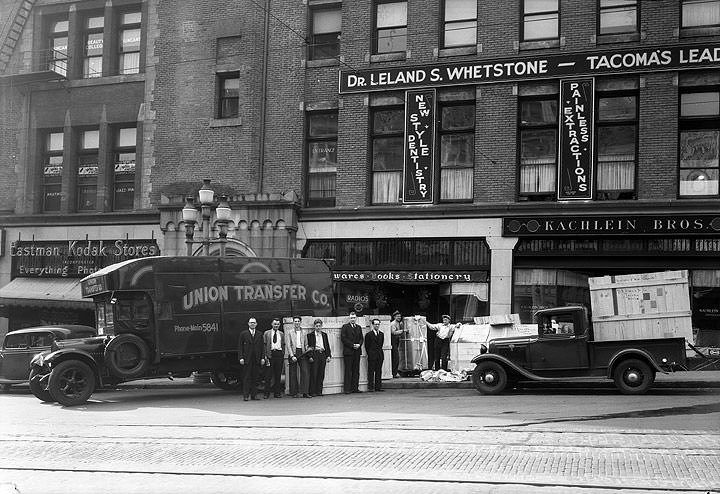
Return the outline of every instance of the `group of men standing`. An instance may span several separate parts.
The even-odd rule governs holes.
[[[368,391],[382,392],[382,374],[384,334],[380,329],[380,320],[375,318],[371,322],[371,329],[363,336],[362,328],[357,323],[357,317],[353,311],[349,315],[350,321],[341,327],[341,341],[343,345],[344,371],[344,394],[359,393],[359,369],[363,343],[366,351],[368,364]]]

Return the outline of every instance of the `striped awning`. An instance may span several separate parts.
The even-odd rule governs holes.
[[[81,295],[80,279],[56,278],[16,278],[0,289],[0,306],[52,307],[57,308],[86,309],[93,309],[92,299],[83,299]]]

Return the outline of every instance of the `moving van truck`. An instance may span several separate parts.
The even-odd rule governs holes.
[[[89,398],[97,386],[112,386],[126,381],[147,378],[188,376],[193,372],[211,372],[213,382],[222,389],[237,389],[241,382],[237,356],[238,335],[247,325],[249,317],[257,318],[259,330],[269,329],[272,318],[296,315],[333,316],[332,275],[329,267],[323,260],[231,257],[152,257],[125,261],[99,270],[81,281],[82,294],[95,300],[98,337],[59,343],[49,351],[36,356],[30,366],[43,401],[56,401],[67,406],[81,404]]]

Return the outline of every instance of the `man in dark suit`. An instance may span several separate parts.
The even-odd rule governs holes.
[[[281,398],[283,394],[283,388],[281,378],[284,362],[285,342],[284,333],[280,329],[280,320],[276,317],[272,322],[272,328],[264,333],[264,350],[268,360],[266,367],[264,398],[268,398],[271,389],[275,398]]]
[[[328,337],[326,333],[322,331],[322,319],[315,319],[314,324],[314,330],[307,334],[307,348],[310,356],[309,359],[311,367],[310,372],[310,396],[321,396],[323,387],[326,364],[330,362],[331,358],[331,351]]]
[[[260,374],[266,362],[263,341],[263,335],[261,331],[257,330],[257,323],[256,319],[251,317],[248,321],[248,329],[240,333],[238,343],[238,356],[240,365],[243,366],[243,387],[244,401],[248,401],[250,397],[254,400],[257,400],[257,382]]]
[[[341,327],[341,341],[343,345],[344,369],[344,390],[345,394],[354,393],[359,393],[359,370],[363,337],[362,330],[357,323],[356,312],[349,312],[350,321]]]
[[[384,357],[383,349],[384,339],[384,335],[380,328],[380,320],[375,318],[371,323],[371,330],[365,336],[365,345],[368,361],[368,391],[383,392],[382,385],[382,368]]]

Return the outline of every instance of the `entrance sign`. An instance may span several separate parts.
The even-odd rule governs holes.
[[[435,96],[435,89],[406,92],[405,109],[405,139],[403,181],[403,202],[417,204],[433,204],[434,180]]]
[[[594,94],[594,79],[588,79],[562,80],[560,86],[559,150],[558,155],[558,178],[557,200],[592,200],[593,190],[592,182],[593,176],[593,116]]]

